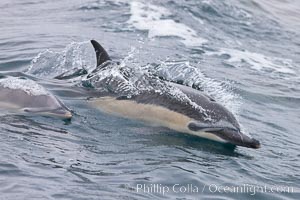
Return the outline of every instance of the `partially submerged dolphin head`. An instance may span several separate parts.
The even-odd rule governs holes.
[[[59,118],[68,119],[72,118],[72,114],[70,111],[62,102],[43,87],[32,80],[23,78],[13,77],[8,77],[0,79],[0,94],[1,92],[0,101],[0,109],[6,110],[10,112],[39,114],[39,115],[59,117]]]
[[[198,91],[192,88],[182,85],[171,83],[170,84],[174,87],[178,89],[184,93],[191,101],[197,104],[198,108],[194,108],[184,109],[183,113],[191,118],[191,122],[188,123],[188,129],[196,135],[203,135],[214,140],[218,141],[251,148],[260,148],[260,142],[257,140],[243,133],[242,132],[239,124],[234,115],[230,111],[220,104],[216,102],[213,98]]]
[[[255,149],[260,148],[260,142],[257,140],[248,136],[248,135],[243,134],[238,126],[224,125],[226,126],[218,125],[214,125],[212,124],[208,126],[205,124],[193,122],[192,122],[187,125],[190,130],[200,134],[204,132],[212,135],[207,135],[208,138],[215,138],[214,140],[226,143],[234,144],[235,145],[242,146]]]
[[[242,133],[239,124],[233,114],[223,106],[210,97],[197,90],[190,87],[161,80],[162,85],[166,86],[160,92],[156,92],[156,87],[152,90],[141,90],[134,94],[127,95],[119,90],[113,90],[121,92],[112,94],[108,94],[93,101],[93,105],[103,111],[125,117],[139,120],[153,124],[157,124],[174,130],[198,136],[220,142],[251,148],[260,148],[260,142]],[[101,73],[109,63],[110,58],[102,46],[93,39],[91,42],[96,52],[97,60],[97,64],[96,71]],[[114,87],[126,84],[126,83],[117,84],[108,77],[109,80],[105,79],[105,83],[113,84]],[[172,94],[172,90],[178,91],[181,95],[177,96]]]

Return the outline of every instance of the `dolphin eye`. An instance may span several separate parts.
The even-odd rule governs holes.
[[[211,97],[209,97],[209,100],[213,102],[216,102],[216,100]]]
[[[229,128],[226,129],[229,130],[236,132],[240,132],[240,129],[235,127],[231,127]]]
[[[205,95],[210,101],[215,102],[217,101],[209,95],[205,94]]]

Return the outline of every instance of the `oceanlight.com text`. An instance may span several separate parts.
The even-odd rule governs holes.
[[[189,194],[198,193],[217,193],[221,194],[232,193],[240,194],[241,193],[245,193],[250,195],[254,195],[258,193],[294,193],[294,189],[292,186],[288,186],[274,185],[273,186],[267,185],[241,184],[243,185],[228,185],[210,184],[199,186],[201,185],[189,184],[175,184],[171,185],[157,184],[137,184],[134,188],[135,192],[140,193],[158,194],[165,195],[169,193],[185,193]]]

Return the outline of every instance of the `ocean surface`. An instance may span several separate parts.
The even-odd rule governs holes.
[[[135,199],[300,199],[300,14],[300,2],[296,0],[178,0],[156,1],[102,0],[52,0],[0,0],[0,73],[15,71],[28,73],[60,98],[75,113],[71,122],[49,117],[15,115],[0,113],[0,199]],[[77,98],[64,92],[62,84],[53,83],[52,78],[60,74],[78,68],[93,70],[97,62],[90,42],[91,38],[99,41],[106,49],[112,58],[131,70],[131,79],[138,78],[139,74],[148,71],[171,81],[177,81],[189,86],[196,86],[213,97],[235,114],[244,132],[261,141],[261,148],[256,150],[240,147],[230,149],[217,143],[133,121],[105,114],[88,106],[84,98]]]

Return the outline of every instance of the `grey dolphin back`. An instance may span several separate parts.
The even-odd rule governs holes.
[[[97,67],[104,63],[105,62],[109,60],[111,60],[108,54],[105,50],[97,41],[93,40],[91,40],[91,42],[95,50],[96,54],[97,63]]]

